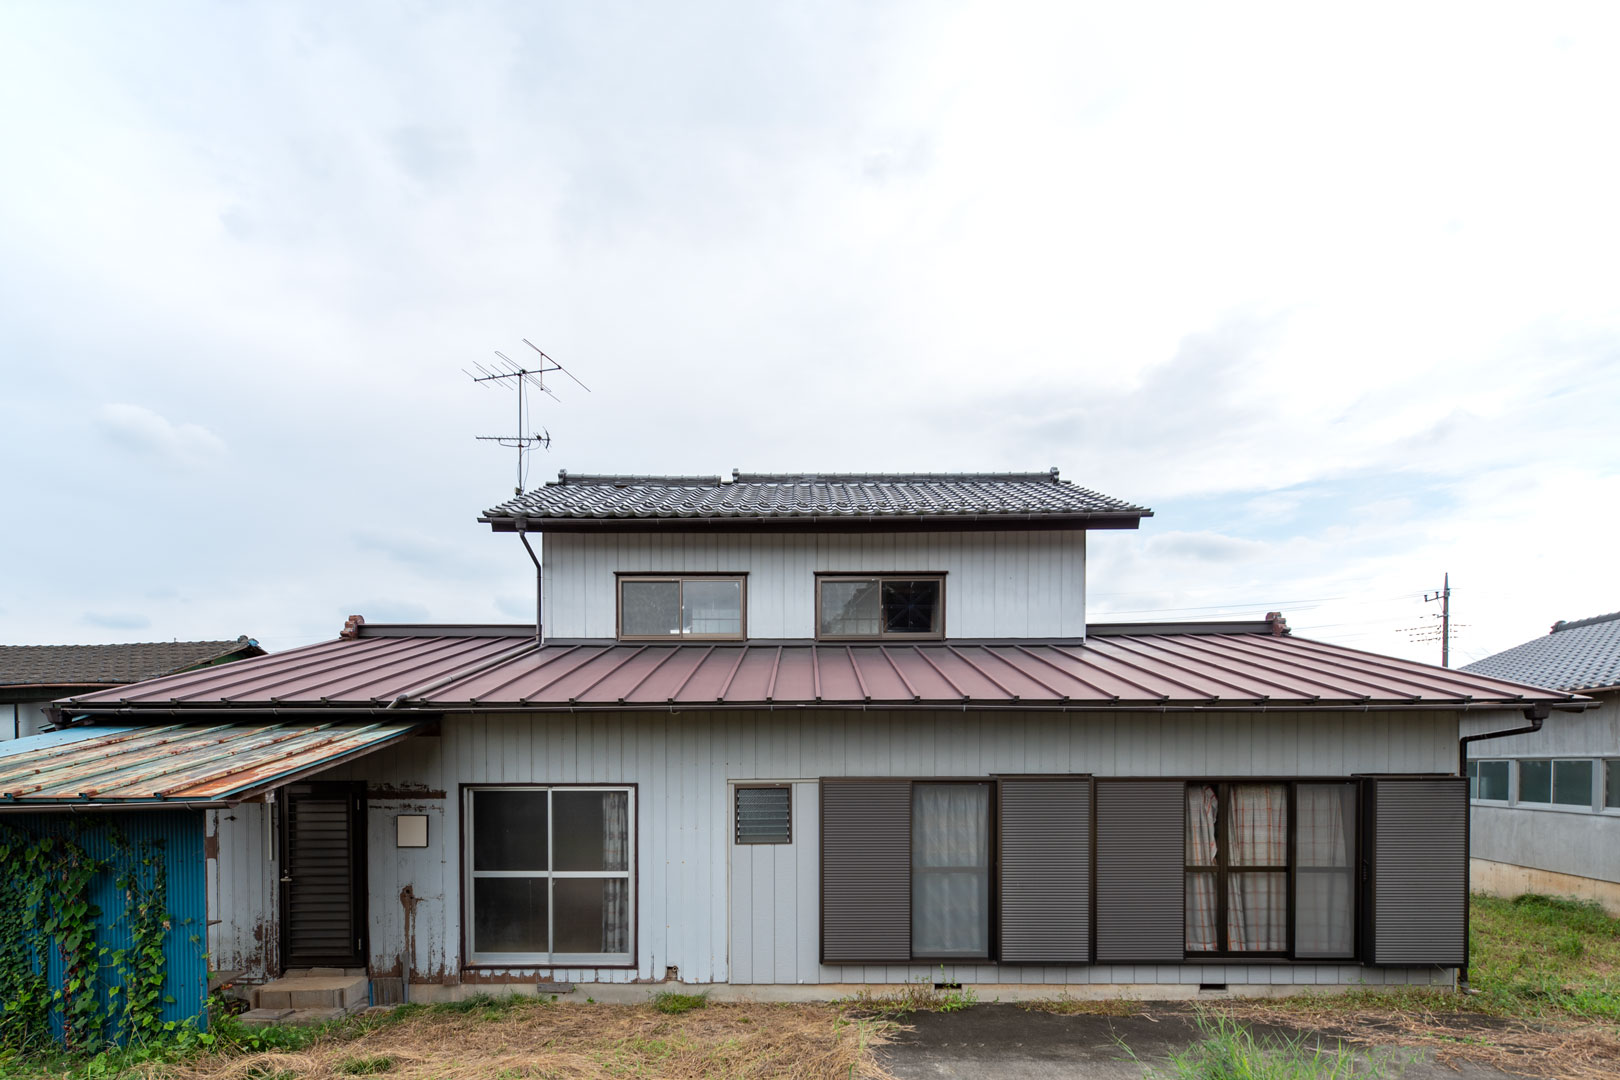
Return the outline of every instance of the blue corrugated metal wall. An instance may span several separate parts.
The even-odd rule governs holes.
[[[162,850],[166,881],[165,904],[172,920],[164,946],[166,965],[165,996],[174,999],[164,1005],[161,1019],[181,1021],[195,1017],[205,1025],[208,966],[206,950],[206,890],[203,811],[138,811],[115,814],[0,814],[0,824],[37,837],[73,835],[90,857],[110,863],[91,883],[90,899],[102,912],[97,942],[111,951],[132,944],[125,917],[126,898],[116,883],[124,862],[113,839],[113,829],[121,833],[135,853],[148,842]],[[49,975],[53,986],[60,986],[59,957],[51,956]],[[103,996],[109,982],[115,982],[118,974],[104,967],[100,980]],[[59,1021],[53,1017],[52,1028],[60,1035]]]

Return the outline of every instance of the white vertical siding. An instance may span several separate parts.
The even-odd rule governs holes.
[[[233,808],[205,812],[206,885],[208,912],[207,945],[211,970],[238,973],[248,982],[262,981],[279,973],[279,921],[278,906],[279,872],[270,824],[273,807],[260,803],[243,803]]]
[[[548,534],[544,540],[543,560],[546,633],[549,638],[612,638],[616,632],[615,571],[681,572],[730,571],[748,575],[748,633],[754,638],[805,638],[814,637],[815,573],[827,571],[872,572],[946,572],[946,631],[954,638],[1083,637],[1085,622],[1084,531],[1008,531],[967,533],[736,535],[670,534]]]
[[[998,772],[1088,772],[1098,776],[1344,776],[1365,772],[1454,772],[1457,716],[1450,713],[1111,713],[781,710],[475,715],[445,717],[439,737],[420,737],[322,777],[365,779],[372,794],[369,861],[373,971],[396,972],[408,947],[402,893],[408,886],[416,902],[409,946],[414,980],[438,981],[460,978],[460,785],[501,782],[634,784],[637,792],[636,952],[634,968],[559,969],[543,972],[562,982],[661,980],[671,968],[690,982],[807,983],[920,979],[939,972],[937,964],[835,969],[819,965],[819,776],[985,776]],[[1285,965],[1260,971],[1241,967],[1053,968],[947,964],[952,979],[979,982],[1238,982],[1250,979],[1374,983],[1407,975],[1351,966],[1348,981],[1338,966]],[[739,781],[793,782],[794,842],[784,846],[734,846],[730,784]],[[392,817],[401,811],[430,814],[430,848],[396,849]],[[227,897],[222,874],[221,909],[240,901]],[[252,886],[233,874],[231,889]]]

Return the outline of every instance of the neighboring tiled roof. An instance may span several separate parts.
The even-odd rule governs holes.
[[[238,799],[359,757],[405,738],[425,722],[408,718],[374,723],[237,724],[167,725],[147,727],[82,727],[0,743],[0,809],[33,809],[53,805],[119,805],[190,802],[219,803]]]
[[[729,483],[716,476],[687,477],[576,475],[560,472],[559,479],[486,511],[480,519],[502,530],[511,529],[518,518],[530,519],[539,531],[566,522],[746,520],[776,522],[788,520],[828,522],[995,519],[1005,528],[1022,519],[1111,522],[1130,527],[1153,512],[1059,479],[1056,470],[1038,473],[792,474],[735,474]]]
[[[599,643],[544,645],[508,636],[368,636],[322,643],[228,666],[75,697],[61,705],[66,715],[138,716],[253,709],[405,710],[650,708],[887,707],[1124,709],[1381,708],[1584,706],[1587,699],[1298,638],[1258,633],[1180,633],[1097,636],[1080,643],[783,644],[685,645]]]
[[[1620,611],[1605,615],[1555,624],[1550,633],[1463,667],[1464,671],[1564,690],[1587,690],[1620,685]]]
[[[121,685],[178,672],[240,653],[245,657],[264,654],[256,642],[244,635],[235,640],[91,645],[0,645],[0,687],[19,686],[65,687],[95,685]]]

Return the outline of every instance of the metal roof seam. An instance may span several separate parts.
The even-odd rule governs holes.
[[[1263,662],[1276,664],[1306,673],[1298,677],[1303,681],[1332,690],[1337,693],[1353,696],[1348,686],[1373,686],[1366,679],[1343,678],[1337,683],[1327,681],[1331,673],[1326,673],[1294,655],[1283,655],[1292,651],[1285,647],[1274,651],[1280,654],[1275,657],[1266,655],[1266,651],[1252,650],[1246,638],[1258,635],[1222,635],[1224,647],[1233,655],[1253,656],[1255,664]]]
[[[1126,661],[1103,656],[1088,642],[1079,646],[1080,653],[1072,652],[1067,648],[1054,644],[1045,646],[1057,654],[1074,660],[1084,669],[1103,673],[1141,691],[1156,701],[1168,701],[1169,696],[1129,676],[1104,667],[1095,661],[1102,659],[1109,659],[1138,672],[1143,669]],[[1114,695],[1114,701],[1122,700],[1118,695]],[[1176,680],[1170,679],[1171,682],[1181,686]],[[1089,648],[1090,656],[1086,655]]]
[[[1013,663],[1006,657],[997,652],[995,648],[990,646],[985,646],[981,648],[985,654],[997,660],[1004,665],[1010,668],[1020,676],[1034,682],[1045,689],[1060,701],[1068,701],[1070,695],[1059,689],[1033,673]]]
[[[612,646],[601,648],[593,654],[581,660],[572,666],[544,681],[532,689],[530,693],[519,699],[520,704],[529,704],[533,699],[535,695],[585,667],[611,651]]]
[[[710,645],[691,667],[684,678],[670,693],[666,700],[670,702],[675,702],[697,672],[704,665],[715,650],[716,646]]]
[[[870,692],[850,646],[844,645],[846,655],[854,673],[864,700],[870,701],[872,696]]]
[[[100,770],[93,772],[89,778],[104,777],[117,782],[102,787],[79,792],[80,796],[89,797],[107,791],[117,791],[133,785],[184,772],[188,768],[195,767],[170,749],[164,757],[134,764],[125,769],[114,770],[110,773]],[[204,741],[189,751],[199,753],[210,746],[219,747],[236,738],[253,740],[259,733],[250,729],[232,728],[237,734]],[[276,746],[295,738],[294,734],[279,734],[254,745]],[[317,730],[332,726],[329,724],[317,725]],[[142,768],[149,765],[156,767]]]
[[[1136,662],[1114,654],[1108,651],[1118,639],[1110,636],[1106,641],[1106,646],[1101,642],[1094,644],[1089,640],[1084,648],[1091,652],[1099,659],[1123,665],[1150,677],[1161,679],[1193,694],[1212,700],[1218,699],[1199,688],[1172,676],[1156,672]],[[1156,691],[1144,685],[1142,689],[1156,696],[1162,701],[1169,701],[1171,696]],[[1067,650],[1053,645],[1054,650],[1070,655]],[[1141,685],[1132,680],[1126,679],[1136,685]]]
[[[1253,697],[1252,690],[1238,683],[1215,676],[1209,675],[1172,660],[1159,661],[1192,677],[1203,678],[1210,682],[1236,691],[1239,697]],[[1109,638],[1111,644],[1139,656],[1144,655],[1144,650],[1130,647],[1129,642],[1140,641],[1136,635],[1121,635]],[[1155,644],[1148,643],[1150,647],[1172,655],[1176,654]]]
[[[326,642],[281,653],[275,653],[209,669],[204,672],[181,673],[148,683],[140,683],[123,689],[144,689],[144,693],[168,689],[164,684],[186,679],[186,688],[191,691],[241,685],[250,685],[271,671],[279,673],[327,665],[332,658],[327,654],[315,652],[320,648],[329,648],[338,642]],[[356,648],[365,643],[370,651],[378,651],[370,642],[384,639],[364,639],[353,644]],[[116,700],[136,704],[140,703],[140,696]],[[287,663],[289,659],[302,661],[306,652],[310,654],[306,662]],[[82,701],[92,702],[99,695],[87,695]],[[195,699],[197,693],[187,694],[186,700]]]
[[[43,774],[72,769],[75,765],[68,753],[61,754],[57,763],[29,769],[17,770],[9,769],[0,771],[0,787],[26,777],[32,778]],[[133,741],[128,738],[118,739],[118,745],[124,747],[111,753],[103,753],[99,758],[103,761],[128,754],[140,753],[148,749],[148,745],[137,742],[145,735],[141,732]],[[155,747],[182,740],[187,737],[184,733],[158,739],[149,745]],[[164,725],[151,730],[157,733],[176,731],[187,731],[184,725]],[[219,725],[204,730],[219,730],[229,725]],[[78,744],[67,744],[69,750]]]
[[[1020,652],[1034,660],[1050,667],[1067,677],[1077,682],[1098,694],[1115,701],[1119,699],[1118,694],[1109,694],[1100,687],[1077,675],[1068,671],[1048,658],[1041,656],[1026,646],[1018,645],[1014,647]]]
[[[883,656],[914,702],[920,700],[920,696],[913,685],[905,675],[894,658],[890,655],[886,646],[879,644],[878,649],[879,653]]]
[[[745,644],[738,649],[738,656],[717,695],[716,701],[724,701],[736,676],[736,675],[748,653],[748,648]]]
[[[1566,699],[1576,696],[1564,692],[1486,676],[1461,677],[1453,669],[1441,668],[1372,653],[1346,646],[1332,645],[1312,639],[1290,635],[1290,640],[1316,654],[1329,649],[1342,653],[1349,652],[1367,658],[1368,667],[1413,676],[1419,673],[1448,685],[1467,686],[1472,678],[1517,690],[1531,690],[1541,693],[1552,693]],[[1414,677],[1409,680],[1415,683],[1419,680]]]
[[[1225,635],[1209,635],[1210,640],[1219,641],[1226,651],[1212,647],[1206,641],[1178,640],[1177,644],[1188,650],[1212,657],[1219,661],[1240,663],[1258,667],[1257,661],[1248,660],[1243,658],[1233,659],[1239,654],[1230,648]],[[1298,687],[1259,676],[1250,676],[1254,681],[1291,693],[1298,693]],[[1300,677],[1301,682],[1331,690],[1337,693],[1342,693],[1344,688],[1320,680],[1306,677]],[[1190,639],[1197,635],[1181,635]]]
[[[628,690],[617,698],[620,703],[624,703],[628,697],[640,689],[652,675],[662,668],[672,658],[678,654],[679,646],[670,648],[666,655],[655,664]]]
[[[987,672],[978,664],[958,650],[955,646],[948,646],[949,651],[956,656],[989,682],[1000,690],[1006,697],[1015,702],[1021,700],[1018,695]]]
[[[542,670],[562,660],[584,647],[580,645],[564,646],[562,651],[554,656],[542,658],[539,663],[524,671],[518,672],[486,689],[482,694],[469,697],[469,701],[482,701],[490,699],[496,693],[503,690],[527,676]],[[439,690],[447,689],[451,683]],[[537,655],[532,652],[524,655]]]
[[[783,647],[779,645],[776,650],[764,699],[768,702],[773,701],[783,652]]]
[[[1468,686],[1467,681],[1448,676],[1434,677],[1433,673],[1449,669],[1433,669],[1428,665],[1413,664],[1342,646],[1330,646],[1312,639],[1289,636],[1290,646],[1273,646],[1271,638],[1255,635],[1259,640],[1268,643],[1260,647],[1271,649],[1296,647],[1314,656],[1322,656],[1323,662],[1348,667],[1344,662],[1322,654],[1323,646],[1342,652],[1353,652],[1369,658],[1366,666],[1391,673],[1398,681],[1429,690],[1446,691],[1456,686]],[[1485,681],[1511,686],[1515,689],[1542,689],[1531,687],[1525,687],[1495,679],[1486,679]]]
[[[569,701],[574,702],[578,701],[608,678],[614,675],[648,648],[644,645],[636,648],[629,656],[620,659],[594,680],[570,696]]]

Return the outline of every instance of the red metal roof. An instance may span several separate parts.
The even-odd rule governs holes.
[[[427,721],[403,717],[398,721],[357,724],[312,723],[251,725],[235,723],[138,727],[90,727],[70,729],[0,744],[0,807],[38,809],[55,805],[222,804],[364,755],[409,736]]]
[[[1253,633],[1176,633],[1097,636],[1081,643],[775,644],[560,644],[540,646],[523,638],[489,636],[366,637],[322,643],[216,669],[179,675],[62,700],[68,714],[123,714],[226,709],[415,709],[697,708],[809,706],[1094,708],[1311,708],[1516,707],[1538,704],[1580,708],[1589,702],[1577,695],[1386,657],[1306,639]]]

